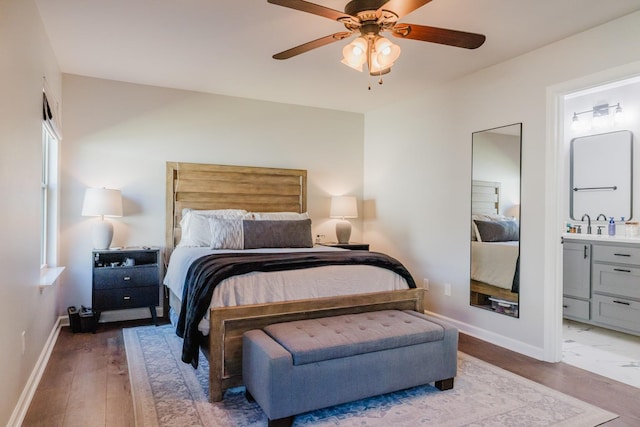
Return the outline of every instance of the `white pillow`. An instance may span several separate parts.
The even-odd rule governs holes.
[[[304,220],[310,218],[307,212],[302,213],[292,212],[252,212],[251,214],[254,220]]]
[[[206,247],[211,245],[211,230],[208,218],[214,217],[223,218],[242,218],[246,212],[245,210],[232,209],[212,210],[196,210],[188,209],[183,209],[183,216],[180,222],[181,230],[181,240],[177,247]]]
[[[190,214],[195,214],[209,216],[241,216],[247,213],[247,210],[237,209],[229,209],[207,210],[196,210],[189,208],[184,208],[182,211],[182,216],[181,225],[184,220],[190,216]]]
[[[221,217],[209,216],[208,220],[210,228],[211,238],[210,249],[243,249],[244,242],[243,233],[243,217]]]

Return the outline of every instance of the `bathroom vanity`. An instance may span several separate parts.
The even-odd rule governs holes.
[[[563,317],[570,319],[640,336],[640,238],[616,237],[568,233],[563,236]]]

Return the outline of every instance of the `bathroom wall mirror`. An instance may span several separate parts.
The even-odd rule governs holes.
[[[520,198],[521,178],[521,147],[522,123],[510,125],[472,133],[471,229],[470,305],[513,317],[519,317]]]
[[[610,216],[619,221],[623,217],[628,220],[632,218],[633,194],[633,150],[632,133],[627,130],[619,131],[574,138],[571,142],[570,169],[570,217],[574,220],[581,220],[586,214],[593,222],[603,214],[606,221]]]

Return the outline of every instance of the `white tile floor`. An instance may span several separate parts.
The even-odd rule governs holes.
[[[594,326],[580,323],[565,319],[563,323],[563,362],[613,379],[636,387],[640,388],[640,337]]]

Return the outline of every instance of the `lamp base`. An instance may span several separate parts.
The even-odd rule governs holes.
[[[101,249],[99,250],[109,249],[112,241],[114,229],[112,224],[109,221],[101,220],[95,224],[92,230],[92,237],[94,249]]]
[[[339,244],[347,244],[349,241],[351,233],[351,225],[349,221],[345,220],[339,220],[336,224],[336,236]]]

